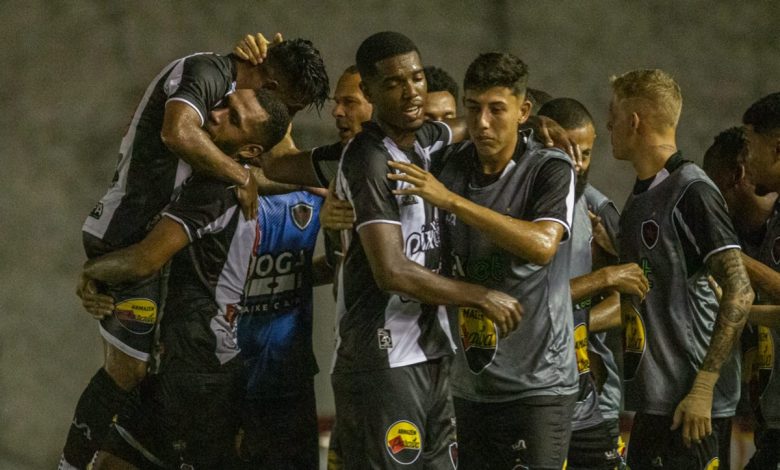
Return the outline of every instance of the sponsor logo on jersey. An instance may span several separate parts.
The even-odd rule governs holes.
[[[386,432],[385,440],[387,452],[393,460],[403,465],[408,465],[413,463],[419,458],[422,448],[421,436],[418,427],[410,421],[402,420],[391,425]]]
[[[774,339],[770,328],[763,326],[758,326],[756,330],[756,347],[752,349],[745,354],[744,359],[749,374],[749,393],[752,403],[757,404],[764,393],[769,383],[772,376],[774,365]]]
[[[457,442],[453,442],[449,444],[449,455],[451,463],[453,467],[453,469],[457,469],[458,457],[458,447]]]
[[[393,348],[393,343],[390,329],[379,328],[377,331],[378,346],[380,350],[388,350]]]
[[[645,246],[649,249],[653,249],[657,243],[659,238],[659,226],[654,220],[650,219],[642,222],[641,227],[641,238]]]
[[[719,458],[715,457],[708,462],[704,470],[718,470],[719,468]]]
[[[623,312],[623,321],[625,326],[624,333],[624,380],[632,380],[635,376],[646,347],[646,332],[644,324],[640,314],[632,304],[624,305]]]
[[[498,344],[498,331],[495,325],[481,310],[468,307],[460,307],[458,311],[458,317],[460,336],[467,362],[471,371],[478,374],[491,364],[495,358]]]
[[[420,231],[413,232],[406,238],[405,245],[405,254],[409,257],[436,249],[440,246],[440,235],[438,222],[436,220],[423,225]]]
[[[772,258],[775,264],[780,264],[780,237],[777,237],[773,242],[771,255],[772,253]]]
[[[250,262],[248,279],[244,288],[244,303],[246,307],[245,312],[251,314],[262,314],[273,313],[298,307],[306,296],[301,294],[307,262],[307,253],[304,249],[296,252],[288,251],[273,254],[267,253],[260,256],[253,256]]]
[[[478,283],[484,283],[490,281],[501,282],[506,278],[507,262],[507,258],[496,253],[486,257],[474,260],[466,259],[464,263],[464,258],[455,253],[452,253],[454,261],[452,268],[452,275],[456,277],[465,278]]]
[[[304,230],[308,227],[312,220],[313,216],[313,208],[311,205],[304,203],[298,203],[290,208],[292,219],[294,223],[300,230]]]
[[[409,194],[401,196],[401,206],[406,206],[413,205],[418,203],[418,199],[416,196]]]
[[[89,216],[93,218],[98,219],[102,216],[103,210],[103,204],[102,202],[98,202],[92,210],[89,215]]]
[[[578,370],[580,374],[588,373],[590,370],[590,360],[588,354],[588,331],[586,325],[580,322],[574,329],[575,352]]]
[[[149,333],[153,329],[156,322],[157,314],[157,304],[150,299],[144,298],[132,298],[123,300],[115,305],[114,314],[117,319],[124,328],[129,331],[136,334],[144,334]]]

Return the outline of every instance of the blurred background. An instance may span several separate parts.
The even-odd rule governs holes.
[[[632,168],[611,158],[605,120],[610,94],[608,77],[636,68],[659,67],[672,74],[682,87],[684,100],[678,143],[687,158],[698,161],[716,133],[738,123],[745,108],[759,97],[780,89],[780,2],[655,1],[651,2],[598,1],[580,2],[370,0],[366,1],[102,1],[4,0],[0,2],[0,98],[1,186],[0,301],[0,469],[55,469],[78,395],[102,361],[97,326],[80,308],[74,290],[83,256],[80,228],[85,216],[109,185],[118,153],[119,143],[135,107],[149,81],[172,59],[197,51],[227,52],[244,33],[259,32],[311,39],[323,53],[333,86],[344,68],[351,64],[360,41],[375,31],[391,29],[405,33],[418,43],[424,64],[444,67],[460,84],[467,65],[478,53],[493,50],[511,51],[530,65],[530,85],[556,96],[574,97],[583,102],[596,117],[598,134],[590,180],[621,206],[633,182]],[[316,345],[322,370],[317,380],[321,415],[334,413],[327,372],[333,339],[333,304],[328,287],[317,290]],[[296,116],[295,137],[301,148],[338,140],[328,108]]]

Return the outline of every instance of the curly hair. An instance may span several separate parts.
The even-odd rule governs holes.
[[[458,86],[456,82],[446,71],[441,68],[432,66],[428,66],[424,67],[424,71],[427,83],[427,89],[428,93],[445,91],[450,93],[454,98],[457,103],[459,93]]]
[[[575,129],[589,125],[595,126],[592,116],[584,105],[575,99],[569,98],[556,98],[545,103],[538,112],[538,115],[546,116],[556,121],[562,127],[568,130]]]
[[[269,48],[266,63],[269,67],[281,75],[290,90],[293,99],[297,100],[304,106],[315,106],[319,111],[328,99],[330,90],[329,81],[325,66],[320,53],[313,45],[311,41],[299,39],[286,40],[273,47]]]
[[[706,150],[703,160],[702,168],[713,180],[717,180],[719,175],[735,174],[740,166],[745,164],[747,157],[747,143],[743,128],[739,127],[733,127],[719,133],[715,138],[711,146]]]
[[[515,96],[525,96],[528,79],[528,67],[520,58],[508,53],[490,52],[481,54],[469,65],[464,78],[464,90],[474,90],[481,91],[497,86],[510,88]]]
[[[764,97],[752,104],[744,114],[742,120],[744,125],[751,125],[756,132],[762,134],[767,134],[776,131],[780,131],[780,92],[775,92]]]

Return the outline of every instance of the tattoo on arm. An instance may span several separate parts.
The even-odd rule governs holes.
[[[742,329],[748,317],[754,296],[749,279],[742,262],[739,250],[735,249],[728,249],[711,256],[708,261],[708,267],[713,277],[723,289],[723,296],[720,303],[719,311],[707,354],[701,367],[703,371],[719,373],[721,366],[731,352],[733,346],[737,342]]]

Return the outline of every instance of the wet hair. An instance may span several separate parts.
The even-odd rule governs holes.
[[[419,56],[419,51],[413,41],[406,36],[400,33],[389,31],[384,31],[372,35],[363,41],[359,47],[356,54],[356,65],[363,80],[369,80],[377,75],[376,63],[385,59],[412,52],[416,52]]]
[[[293,98],[304,106],[312,106],[321,109],[328,98],[330,89],[328,77],[324,63],[319,51],[314,47],[311,41],[300,39],[284,40],[279,44],[269,48],[266,63],[268,67],[280,74],[285,83],[285,88],[289,90]]]
[[[527,99],[531,102],[534,108],[538,110],[538,109],[549,101],[553,99],[553,96],[546,92],[540,89],[528,87],[526,90],[526,95]]]
[[[269,150],[282,140],[286,133],[291,120],[286,106],[279,97],[279,96],[267,90],[261,89],[254,93],[260,105],[268,115],[267,119],[257,124],[255,131],[259,142],[265,150]]]
[[[515,96],[521,96],[525,95],[528,79],[528,67],[520,58],[508,53],[491,52],[480,54],[469,66],[464,77],[464,90],[470,90],[483,91],[493,87],[505,87],[510,88]]]
[[[703,160],[702,168],[707,174],[711,178],[716,181],[722,176],[732,175],[736,174],[740,165],[746,164],[747,154],[747,144],[743,128],[739,127],[732,127],[718,134],[715,138],[711,146],[706,150]]]
[[[575,99],[569,98],[557,98],[549,101],[540,108],[537,114],[551,118],[566,130],[571,130],[591,125],[595,127],[592,116],[584,105]]]
[[[775,92],[764,97],[752,104],[744,114],[742,120],[744,125],[751,125],[756,133],[763,134],[767,134],[776,131],[780,131],[780,92]]]
[[[670,75],[660,69],[640,69],[627,72],[619,76],[614,76],[610,78],[613,91],[619,99],[638,99],[643,101],[636,104],[647,113],[645,117],[649,119],[656,129],[667,127],[676,127],[680,116],[682,105],[682,99],[680,87]]]
[[[457,103],[459,93],[458,86],[456,82],[446,71],[441,68],[432,66],[424,67],[424,71],[427,83],[427,89],[428,93],[437,92],[449,92],[454,98]]]

